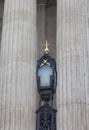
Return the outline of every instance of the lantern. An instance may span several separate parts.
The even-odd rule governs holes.
[[[37,65],[37,84],[38,90],[40,94],[45,96],[55,93],[56,89],[56,82],[57,80],[56,77],[57,79],[56,74],[57,76],[56,71],[56,64],[55,60],[51,57],[50,57],[48,53],[46,54],[45,52],[44,55],[38,60]]]

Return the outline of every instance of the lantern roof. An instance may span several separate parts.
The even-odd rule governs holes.
[[[45,65],[49,65],[47,66],[54,67],[56,70],[56,64],[55,59],[52,58],[49,54],[50,53],[44,53],[44,54],[37,62],[37,68],[40,68],[44,66]]]
[[[49,45],[46,39],[46,43],[42,45],[45,46],[44,53],[48,54],[49,52],[49,47],[50,43]]]

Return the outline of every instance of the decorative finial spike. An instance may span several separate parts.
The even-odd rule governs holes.
[[[51,44],[48,44],[47,39],[45,45],[44,43],[45,48],[44,51],[45,53],[49,53],[49,48],[47,47]]]

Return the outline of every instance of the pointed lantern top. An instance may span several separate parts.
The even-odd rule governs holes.
[[[49,54],[49,48],[48,48],[50,44],[49,45],[46,39],[46,43],[42,45],[45,46],[44,52],[47,54],[48,52]]]

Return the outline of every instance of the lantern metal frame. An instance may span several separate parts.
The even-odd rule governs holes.
[[[48,100],[50,100],[50,95],[53,95],[56,91],[57,81],[56,77],[57,78],[56,64],[55,60],[51,57],[50,57],[48,53],[46,54],[45,52],[44,55],[37,61],[36,74],[37,80],[37,84],[38,90],[42,99],[44,100],[46,98]],[[52,67],[53,74],[50,76],[50,86],[41,86],[40,83],[40,76],[39,78],[38,73],[39,69],[43,67],[44,66],[48,66]]]

